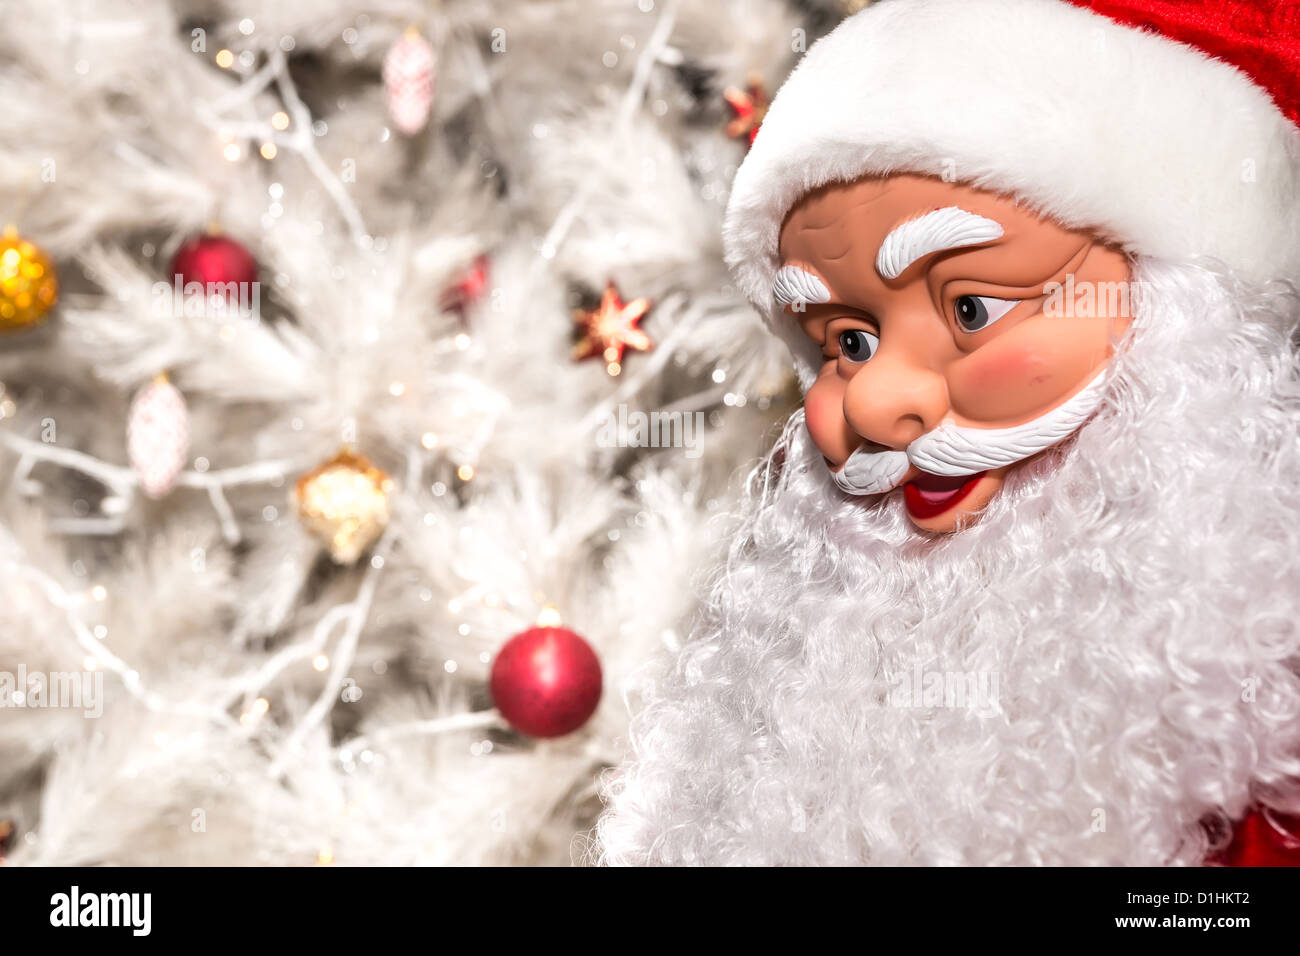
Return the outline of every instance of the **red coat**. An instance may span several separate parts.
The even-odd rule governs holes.
[[[1300,866],[1300,817],[1286,816],[1256,808],[1236,824],[1231,842],[1226,848],[1206,861],[1210,865],[1233,866]]]

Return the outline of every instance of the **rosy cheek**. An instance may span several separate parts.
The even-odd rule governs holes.
[[[955,409],[961,416],[978,421],[999,421],[1031,415],[1051,392],[1060,388],[1050,364],[1034,348],[1002,348],[989,355],[978,352],[962,362],[949,376]]]
[[[1057,404],[1086,381],[1105,360],[1106,354],[1088,334],[1062,335],[1066,330],[1052,324],[1053,320],[1038,318],[987,344],[950,367],[948,376],[955,412],[974,421],[1015,423],[1032,418]]]
[[[807,426],[814,443],[824,456],[838,463],[845,461],[861,441],[854,439],[845,419],[843,408],[845,383],[835,374],[827,374],[820,377],[807,392],[804,403]]]
[[[1018,390],[1026,385],[1042,379],[1050,373],[1042,356],[1033,346],[986,351],[973,356],[963,370],[962,383],[976,391],[994,394],[1011,386]]]

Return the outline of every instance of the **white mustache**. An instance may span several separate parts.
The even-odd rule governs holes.
[[[898,485],[911,465],[930,474],[949,477],[969,475],[1019,462],[1056,444],[1076,432],[1100,405],[1104,392],[1104,372],[1098,374],[1086,387],[1060,406],[1027,423],[1004,429],[975,429],[947,422],[912,442],[905,451],[870,451],[858,448],[839,471],[831,471],[832,479],[844,492],[855,495],[873,495],[886,493]]]

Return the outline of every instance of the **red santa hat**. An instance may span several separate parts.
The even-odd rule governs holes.
[[[801,197],[824,184],[898,172],[929,174],[1012,195],[1068,226],[1093,229],[1131,253],[1181,261],[1211,257],[1247,281],[1300,278],[1300,0],[884,0],[848,19],[808,51],[776,96],[748,156],[735,178],[724,227],[727,259],[743,292],[771,319],[780,225]],[[775,328],[793,346],[805,387],[817,363],[784,321]]]

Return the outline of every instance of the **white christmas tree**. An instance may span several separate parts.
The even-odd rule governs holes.
[[[9,821],[7,862],[28,864],[563,863],[582,858],[602,769],[616,762],[647,664],[685,633],[744,473],[791,407],[786,358],[732,286],[720,258],[720,221],[728,186],[762,106],[741,94],[754,74],[770,91],[834,13],[772,0],[585,0],[581,3],[383,0],[5,0],[0,38],[0,214],[55,264],[60,302],[36,323],[10,322],[0,337],[0,665],[0,829]],[[594,715],[574,732],[543,741],[512,729],[487,689],[495,655],[514,634],[558,620],[586,639],[600,660],[605,690]],[[177,292],[173,256],[210,229],[257,261],[256,286],[241,301]],[[611,282],[622,304],[650,300],[624,354],[604,330],[584,346],[574,309],[592,311]],[[368,459],[330,486],[294,487],[341,451]],[[70,676],[87,695],[72,707]]]

